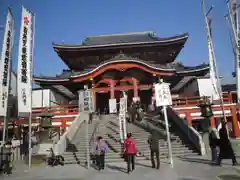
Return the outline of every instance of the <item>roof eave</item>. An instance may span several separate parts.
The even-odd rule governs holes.
[[[56,82],[58,83],[63,82],[67,82],[71,80],[67,78],[62,79],[58,78],[60,79],[52,79],[51,77],[47,78],[49,77],[35,77],[33,78],[34,82],[40,82],[38,83],[45,82],[50,82],[55,83]]]
[[[180,75],[183,74],[189,74],[198,72],[202,71],[206,71],[210,69],[210,67],[208,66],[204,67],[195,69],[187,70],[176,71],[176,73]]]
[[[91,74],[104,67],[105,66],[107,66],[111,64],[118,63],[128,62],[129,63],[138,63],[151,69],[158,70],[156,71],[161,71],[176,72],[176,69],[172,69],[158,68],[151,65],[147,63],[132,59],[123,59],[119,60],[114,60],[104,63],[89,71],[84,73],[78,74],[73,74],[72,73],[71,78],[81,77],[82,76],[87,76]]]
[[[171,44],[176,42],[183,41],[184,41],[184,45],[189,36],[188,33],[183,33],[185,34],[176,37],[172,37],[168,39],[165,39],[157,41],[138,42],[125,43],[107,44],[100,45],[84,46],[80,44],[81,45],[74,45],[62,44],[52,43],[54,49],[79,49],[77,50],[84,49],[84,50],[89,49],[101,48],[108,47],[126,46],[133,45],[148,45],[161,44],[163,45],[171,43]]]

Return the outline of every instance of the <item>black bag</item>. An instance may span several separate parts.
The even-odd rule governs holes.
[[[125,153],[124,152],[121,156],[121,158],[123,158],[126,163],[127,161],[127,154]]]

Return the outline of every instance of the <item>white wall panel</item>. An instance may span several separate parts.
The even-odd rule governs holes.
[[[68,104],[68,100],[63,96],[60,94],[49,89],[35,89],[37,90],[33,90],[32,95],[32,106],[33,108],[40,107],[47,107],[51,106],[64,105]]]
[[[214,91],[211,80],[210,78],[200,78],[196,81],[198,81],[198,85],[199,91],[200,96],[208,96],[213,97],[214,95]]]

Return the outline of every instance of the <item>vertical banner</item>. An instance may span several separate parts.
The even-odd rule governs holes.
[[[238,17],[237,4],[237,0],[231,0],[231,12],[230,16],[232,17],[233,28],[235,29],[237,45],[235,46],[237,46],[235,52],[235,70],[236,82],[237,98],[239,103],[240,101],[240,62],[239,45],[239,30]]]
[[[208,47],[209,53],[209,59],[210,73],[210,77],[212,84],[214,92],[212,94],[212,100],[222,100],[222,94],[221,85],[218,74],[217,70],[215,54],[214,55],[214,51],[212,39],[212,29],[211,27],[212,19],[208,18],[209,12],[206,15],[205,4],[204,0],[202,0],[202,6],[203,10],[204,18],[206,24],[207,36]]]
[[[26,8],[22,7],[22,14],[21,25],[20,34],[19,47],[18,64],[17,75],[18,81],[17,79],[18,97],[18,107],[19,117],[28,117],[32,110],[31,104],[32,94],[31,95],[32,89],[32,69],[33,57],[33,53],[34,25],[34,15],[29,11]]]
[[[211,24],[212,20],[208,17],[207,16],[207,21],[209,29],[209,34],[208,32],[207,38],[209,54],[209,58],[210,74],[210,78],[212,83],[213,89],[214,90],[212,94],[212,100],[218,100],[220,99],[219,95],[218,84],[216,70],[215,62],[213,53],[213,49],[211,39],[212,32],[211,28]]]
[[[119,125],[120,139],[122,143],[125,140],[126,136],[126,97],[122,97],[124,98],[120,98],[120,102],[119,117]]]
[[[8,98],[9,92],[10,79],[11,71],[11,58],[13,42],[13,23],[14,23],[12,14],[10,9],[9,8],[8,12],[3,41],[2,51],[1,58],[0,71],[1,75],[0,82],[0,97],[1,101],[0,110],[0,116],[2,116],[6,117],[7,115]]]
[[[79,112],[83,112],[84,110],[84,90],[81,90],[77,93],[79,93],[79,101],[78,99],[79,105]]]

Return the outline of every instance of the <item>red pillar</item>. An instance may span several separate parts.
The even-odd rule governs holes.
[[[138,93],[137,80],[134,78],[132,78],[133,83],[134,97],[138,97]]]
[[[115,87],[114,82],[112,79],[110,82],[110,99],[114,99],[115,97],[115,90],[114,85]]]
[[[186,111],[185,114],[185,118],[189,126],[192,126],[192,122],[191,113],[188,111]]]
[[[231,109],[232,120],[233,132],[234,137],[239,138],[240,136],[240,130],[238,121],[237,117],[237,113],[236,108],[235,106],[232,106]]]
[[[216,128],[215,119],[214,115],[210,117],[210,124],[211,128]]]

